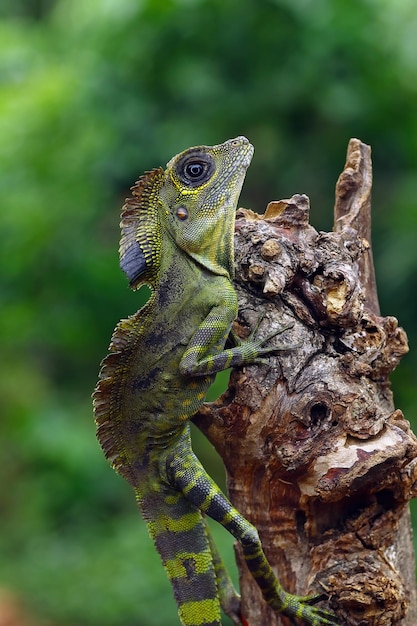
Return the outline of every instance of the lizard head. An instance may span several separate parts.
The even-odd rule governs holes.
[[[235,212],[245,175],[253,154],[253,147],[245,137],[238,137],[215,146],[203,146],[190,148],[174,157],[168,162],[159,194],[160,200],[160,220],[180,248],[209,270],[229,277],[233,276],[233,243]]]
[[[121,215],[120,265],[129,279],[131,288],[136,289],[143,283],[152,284],[157,276],[162,259],[163,237],[167,234],[175,244],[208,270],[229,277],[233,277],[233,237],[236,206],[245,175],[253,154],[253,147],[245,137],[239,137],[213,147],[203,146],[191,148],[172,158],[165,169],[159,168],[145,173],[132,188],[132,197],[127,199]]]

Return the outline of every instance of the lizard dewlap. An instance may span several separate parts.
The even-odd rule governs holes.
[[[245,137],[238,137],[219,145],[193,147],[172,158],[165,169],[159,168],[145,173],[132,188],[132,195],[123,206],[121,220],[120,264],[133,290],[147,283],[153,292],[147,304],[131,317],[121,320],[113,333],[108,355],[103,361],[94,397],[94,408],[98,439],[109,462],[133,487],[139,506],[171,582],[182,625],[190,626],[220,626],[220,606],[236,625],[242,622],[239,598],[234,590],[202,515],[210,516],[225,527],[242,545],[246,561],[266,600],[276,612],[301,619],[311,626],[337,624],[331,614],[309,605],[311,598],[299,598],[283,590],[264,555],[256,529],[236,510],[205,471],[191,449],[189,421],[199,408],[217,372],[254,361],[276,349],[265,345],[270,337],[260,341],[253,332],[248,339],[225,350],[225,345],[238,309],[237,298],[231,282],[233,275],[233,239],[236,206],[245,175],[253,154],[253,147]]]

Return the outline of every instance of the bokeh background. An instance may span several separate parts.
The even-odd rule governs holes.
[[[164,163],[189,145],[218,143],[242,133],[249,137],[256,149],[240,204],[263,212],[266,202],[303,192],[311,197],[311,223],[318,229],[331,230],[334,184],[343,167],[348,139],[355,136],[372,145],[374,166],[373,243],[382,312],[397,316],[409,335],[411,350],[392,377],[396,402],[417,429],[416,347],[417,331],[417,5],[414,0],[30,0],[2,0],[0,7],[0,391],[0,622],[14,601],[27,617],[14,617],[13,626],[174,626],[178,623],[169,585],[127,485],[110,470],[95,440],[90,395],[114,325],[140,306],[141,295],[131,293],[118,266],[119,210],[131,184],[145,170]],[[223,469],[213,451],[198,438],[196,445],[210,472],[221,482]],[[231,562],[231,544],[223,530],[216,534]]]

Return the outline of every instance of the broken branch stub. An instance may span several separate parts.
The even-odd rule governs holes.
[[[258,529],[267,555],[285,589],[298,594],[323,593],[344,626],[413,626],[417,623],[413,552],[407,502],[416,495],[417,465],[417,442],[400,410],[395,411],[388,376],[408,350],[406,336],[394,317],[380,317],[370,245],[370,211],[371,167],[369,148],[357,140],[350,141],[346,166],[337,183],[334,232],[317,232],[309,223],[309,202],[307,196],[295,195],[289,200],[270,203],[263,216],[244,209],[238,211],[236,227],[236,285],[240,306],[235,331],[245,338],[264,312],[258,333],[266,335],[283,327],[283,332],[270,340],[278,351],[265,363],[234,370],[227,392],[216,402],[204,406],[195,420],[225,461],[230,499]],[[237,548],[243,613],[251,625],[289,625],[288,619],[274,614],[263,602]]]

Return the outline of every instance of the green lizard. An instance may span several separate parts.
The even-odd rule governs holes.
[[[161,168],[146,173],[132,188],[133,193],[124,206],[121,218],[120,264],[134,290],[146,282],[153,292],[149,300],[136,314],[119,322],[113,334],[108,354],[103,362],[94,396],[94,405],[98,439],[111,464],[133,487],[140,508],[172,585],[182,624],[188,626],[220,626],[220,605],[236,624],[245,623],[239,608],[239,598],[234,590],[207,529],[203,513],[218,521],[241,543],[247,564],[268,603],[276,612],[301,619],[311,626],[337,624],[332,614],[310,605],[316,598],[301,598],[285,592],[276,578],[263,552],[257,531],[232,505],[205,471],[191,449],[189,421],[201,405],[217,371],[253,362],[276,349],[265,345],[270,338],[257,339],[254,330],[245,342],[233,337],[235,346],[224,349],[237,313],[237,298],[231,282],[233,275],[233,245],[235,210],[247,168],[253,155],[253,148],[244,136],[216,146],[191,148],[170,159],[165,171]]]

